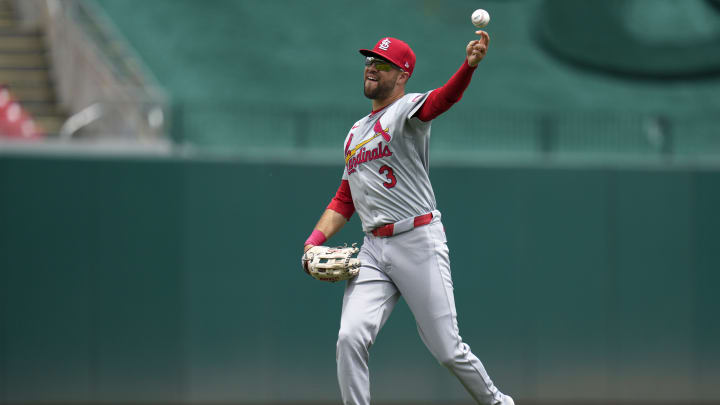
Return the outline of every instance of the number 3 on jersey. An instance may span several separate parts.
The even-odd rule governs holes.
[[[397,181],[396,177],[395,177],[393,169],[387,165],[383,165],[379,170],[380,175],[381,174],[385,174],[388,181],[382,183],[384,184],[382,185],[389,189],[393,188],[396,185]]]

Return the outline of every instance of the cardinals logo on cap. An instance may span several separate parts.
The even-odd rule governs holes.
[[[379,46],[379,49],[384,50],[388,50],[390,46],[391,41],[387,38],[386,38],[382,40]]]

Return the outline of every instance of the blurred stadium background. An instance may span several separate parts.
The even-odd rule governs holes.
[[[342,141],[350,125],[370,108],[361,93],[361,58],[356,51],[387,35],[406,39],[419,57],[409,91],[424,91],[442,85],[462,62],[464,45],[475,36],[468,17],[476,7],[491,11],[491,48],[461,102],[435,122],[431,144],[431,174],[451,247],[460,329],[499,386],[523,404],[636,403],[720,403],[720,213],[720,0],[396,0],[355,2],[322,0],[0,0],[0,400],[1,404],[60,403],[338,403],[334,351],[343,287],[312,282],[298,267],[301,245],[340,181]],[[406,305],[400,304],[371,351],[372,388],[376,403],[470,403],[461,385],[424,349]],[[355,217],[333,241],[360,241],[360,223]]]

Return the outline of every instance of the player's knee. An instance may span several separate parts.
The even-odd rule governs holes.
[[[450,369],[454,368],[457,363],[458,358],[451,353],[444,353],[437,356],[436,355],[436,360],[443,366]]]
[[[349,349],[356,349],[365,345],[362,335],[361,331],[357,328],[348,328],[344,327],[339,330],[337,344],[338,351]]]
[[[443,347],[434,347],[428,346],[428,348],[431,352],[433,356],[439,364],[443,366],[451,369],[456,362],[456,357],[451,349]]]
[[[455,367],[466,359],[466,355],[469,350],[466,344],[462,344],[452,347],[444,348],[434,353],[436,358],[439,363],[448,368],[451,369]]]

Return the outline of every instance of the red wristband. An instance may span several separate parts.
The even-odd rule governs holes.
[[[315,229],[308,238],[305,242],[304,246],[311,245],[318,246],[323,244],[327,239],[325,235],[319,230]]]

